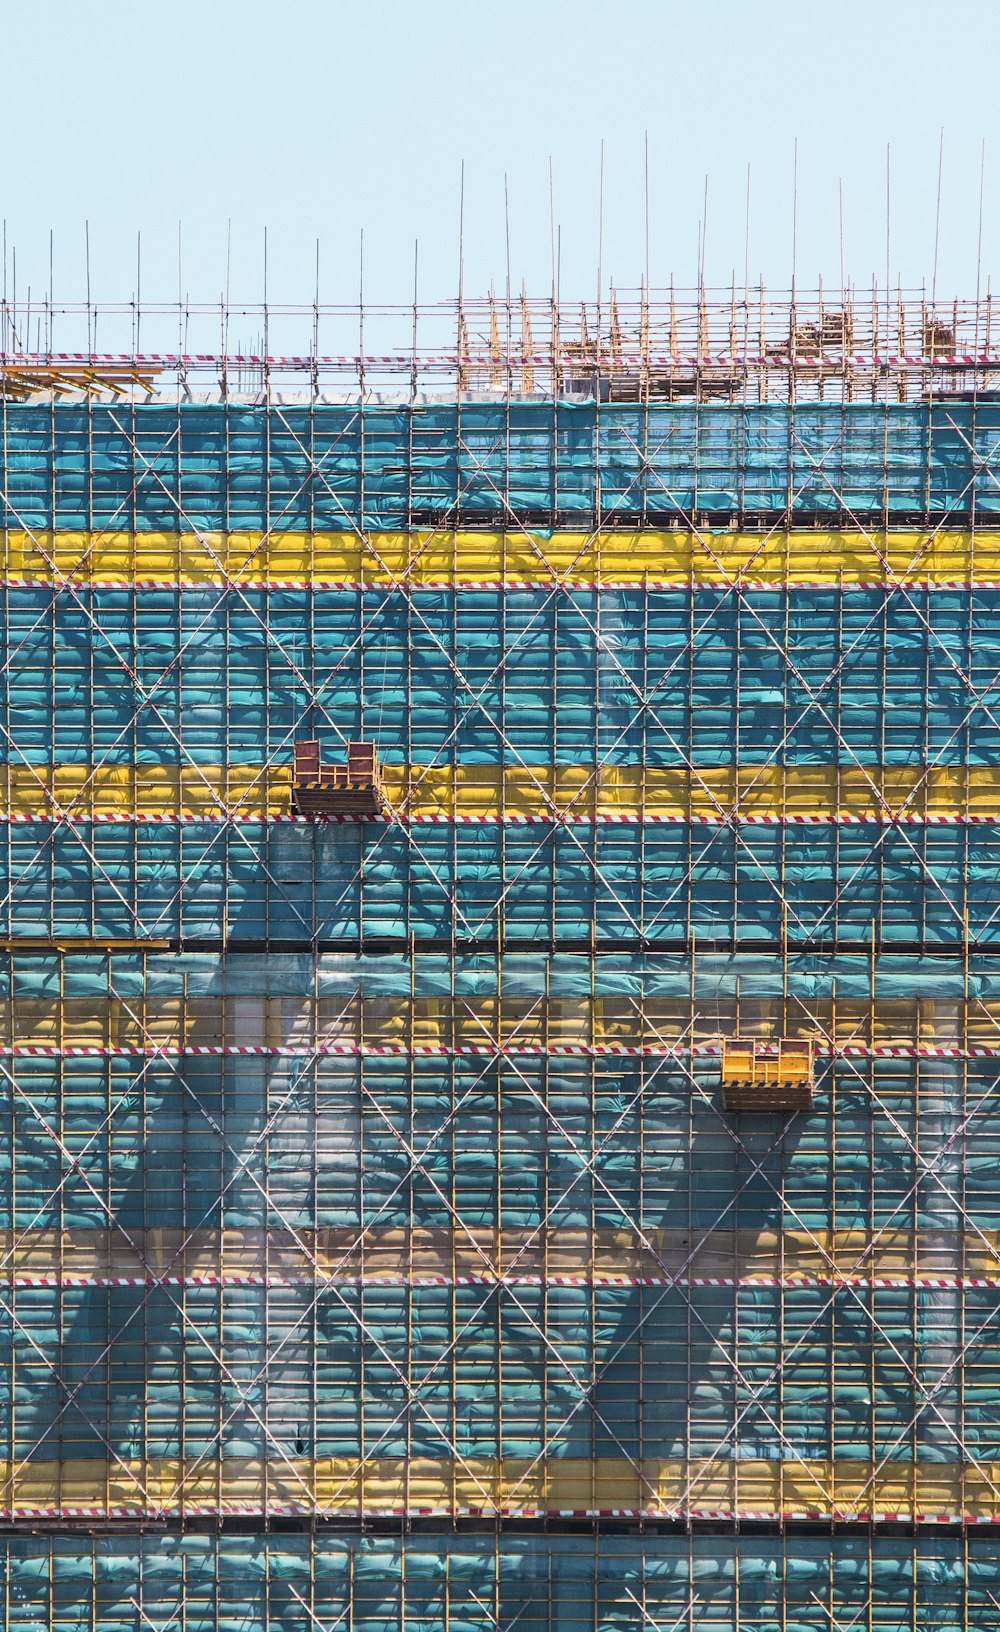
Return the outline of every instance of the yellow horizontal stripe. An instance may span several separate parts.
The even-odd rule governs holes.
[[[359,1239],[358,1229],[325,1227],[300,1232],[197,1228],[89,1228],[0,1230],[0,1285],[15,1277],[73,1278],[84,1282],[115,1278],[144,1279],[153,1275],[184,1279],[270,1275],[277,1280],[339,1277],[396,1280],[488,1275],[660,1278],[663,1274],[748,1279],[830,1278],[834,1274],[866,1279],[950,1276],[995,1280],[1000,1274],[1000,1230],[916,1231],[897,1226],[873,1233],[858,1229],[779,1230],[752,1228],[700,1232],[681,1228],[622,1230],[563,1227],[490,1229],[464,1224],[455,1229],[371,1228]]]
[[[646,579],[722,584],[743,572],[751,581],[830,584],[906,580],[935,583],[1000,578],[1000,530],[892,530],[888,531],[777,529],[765,533],[682,529],[607,529],[546,533],[438,530],[371,532],[363,539],[353,532],[237,532],[9,531],[3,536],[0,568],[4,577],[49,580],[54,574],[72,575],[83,582],[108,580],[222,584],[229,577],[245,582],[273,580],[390,583],[404,578],[415,584],[486,580],[547,581],[556,577],[623,585],[640,584]]]
[[[51,1508],[128,1507],[163,1513],[241,1505],[278,1510],[290,1506],[318,1513],[430,1508],[447,1514],[472,1508],[491,1510],[637,1509],[670,1512],[733,1511],[741,1515],[815,1513],[822,1516],[951,1514],[994,1519],[1000,1515],[1000,1463],[872,1463],[862,1460],[647,1459],[635,1464],[624,1458],[565,1458],[371,1459],[294,1457],[284,1460],[168,1458],[108,1463],[84,1459],[0,1465],[0,1507]]]
[[[735,815],[769,817],[796,815],[877,820],[888,812],[918,817],[1000,819],[1000,767],[727,766],[694,769],[633,766],[589,766],[384,765],[383,782],[392,810],[407,817],[549,817],[560,814],[585,820],[605,816],[693,819]],[[240,765],[32,766],[17,764],[0,768],[0,815],[38,815],[61,809],[80,815],[137,813],[208,818],[234,814],[248,818],[289,814],[291,806],[291,769],[287,766]]]
[[[811,1037],[822,1046],[983,1048],[1000,1051],[1000,1000],[949,1000],[944,1006],[916,997],[874,1000],[829,995],[767,1000],[713,996],[708,1009],[693,1008],[689,1000],[643,996],[488,997],[483,995],[435,997],[347,993],[325,996],[267,994],[267,968],[261,968],[260,991],[250,995],[135,996],[126,1000],[71,997],[52,999],[18,994],[16,958],[12,967],[13,998],[0,1005],[0,1047],[162,1048],[243,1046],[296,1049],[339,1048],[655,1048],[718,1041],[722,1036]],[[52,945],[39,937],[33,950]]]

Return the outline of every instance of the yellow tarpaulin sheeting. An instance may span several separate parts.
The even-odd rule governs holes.
[[[385,584],[405,580],[410,584],[494,581],[547,582],[555,579],[623,585],[640,584],[646,579],[723,584],[742,573],[750,582],[841,584],[906,581],[937,583],[1000,578],[1000,531],[976,531],[974,548],[969,530],[846,530],[771,529],[755,532],[682,529],[599,529],[595,532],[460,531],[368,532],[157,532],[8,530],[3,539],[2,576],[11,579],[49,580],[61,574],[88,581],[196,583],[331,582]]]
[[[186,1511],[295,1510],[316,1514],[434,1511],[445,1515],[471,1510],[494,1512],[639,1511],[674,1516],[715,1512],[749,1517],[808,1516],[826,1517],[935,1515],[979,1519],[1000,1518],[1000,1463],[871,1462],[864,1460],[629,1460],[625,1458],[471,1459],[390,1458],[368,1459],[295,1457],[263,1461],[241,1458],[102,1462],[82,1459],[0,1465],[0,1509],[56,1511],[129,1508],[152,1514],[181,1514]]]
[[[283,1229],[139,1228],[0,1229],[0,1286],[18,1278],[92,1282],[110,1279],[238,1279],[248,1276],[321,1282],[330,1277],[395,1282],[493,1276],[634,1279],[671,1277],[794,1282],[797,1277],[824,1282],[953,1277],[976,1281],[1000,1278],[1000,1231],[986,1229],[915,1231],[908,1228],[792,1230],[645,1228],[615,1230],[565,1226],[485,1228],[465,1224],[455,1228],[360,1227]]]
[[[1000,820],[1000,766],[737,766],[693,767],[525,765],[504,768],[488,765],[387,765],[383,767],[383,783],[392,813],[404,818],[576,818],[612,817],[690,820],[741,817],[880,820],[897,816]],[[287,815],[291,809],[291,767],[271,765],[20,765],[0,766],[0,815],[148,815],[206,819]]]
[[[126,999],[16,995],[0,1007],[0,1046],[121,1049],[248,1046],[301,1052],[400,1049],[435,1051],[491,1049],[648,1051],[655,1054],[676,1048],[683,1054],[692,1042],[721,1044],[723,1036],[809,1037],[821,1048],[881,1049],[962,1048],[1000,1051],[1000,1001],[990,998],[950,1002],[942,1011],[929,998],[874,999],[820,996],[743,1000],[719,997],[710,1012],[692,1018],[689,1003],[679,998],[642,996],[554,997],[468,995],[437,997],[341,992],[328,996],[268,994],[265,975],[253,997],[212,994],[134,996]]]

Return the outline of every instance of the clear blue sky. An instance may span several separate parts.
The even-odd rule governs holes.
[[[261,297],[263,227],[269,227],[269,291],[274,300],[312,300],[316,237],[322,244],[321,296],[331,302],[356,298],[359,231],[365,227],[366,291],[370,299],[409,300],[415,237],[419,239],[421,297],[449,298],[457,287],[459,166],[466,163],[466,291],[476,294],[505,279],[504,174],[509,180],[511,273],[540,295],[550,287],[549,157],[553,163],[564,297],[593,296],[597,279],[599,143],[605,141],[604,277],[634,287],[644,267],[643,150],[649,132],[652,283],[693,283],[707,172],[706,281],[744,274],[746,165],[751,167],[750,277],[786,285],[791,275],[793,141],[798,138],[798,279],[840,281],[838,182],[842,177],[847,274],[862,282],[885,275],[886,147],[891,145],[891,272],[913,285],[933,275],[939,132],[945,127],[938,292],[975,293],[981,141],[987,141],[983,272],[1000,272],[1000,130],[997,123],[1000,8],[995,0],[847,0],[821,7],[804,0],[605,0],[410,0],[166,0],[25,0],[4,8],[3,203],[10,261],[17,246],[19,295],[48,283],[48,230],[55,231],[56,299],[83,298],[85,219],[89,219],[94,297],[128,298],[134,285],[136,231],[142,229],[144,295],[177,294],[177,221],[183,226],[183,285],[194,299],[218,299],[225,279],[227,221],[232,220],[234,297]]]

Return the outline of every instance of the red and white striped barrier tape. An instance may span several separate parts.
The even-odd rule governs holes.
[[[545,1518],[641,1520],[667,1522],[834,1522],[846,1524],[969,1525],[1000,1523],[1000,1513],[876,1511],[840,1507],[795,1509],[725,1507],[718,1509],[665,1505],[622,1507],[555,1507],[540,1503],[459,1505],[445,1503],[393,1505],[324,1503],[319,1497],[314,1501],[221,1501],[216,1503],[188,1500],[181,1489],[170,1504],[67,1505],[15,1504],[0,1506],[0,1520],[101,1519],[161,1519],[180,1513],[188,1517],[219,1517],[298,1516],[405,1520],[411,1518],[541,1519]],[[727,1461],[723,1466],[740,1466]]]
[[[409,1057],[472,1058],[514,1057],[575,1058],[625,1057],[663,1059],[720,1058],[723,1045],[716,1043],[673,1045],[484,1043],[464,1045],[430,1044],[374,1044],[340,1043],[290,1045],[200,1044],[146,1044],[142,1045],[50,1044],[22,1042],[0,1046],[0,1057],[107,1058],[133,1058],[137,1059],[230,1056],[281,1058],[304,1060],[319,1057],[405,1058]],[[936,1059],[959,1060],[1000,1058],[1000,1045],[880,1044],[851,1043],[840,1045],[819,1044],[814,1050],[818,1059]],[[757,1053],[772,1056],[778,1054],[778,1045],[760,1044]]]
[[[285,1274],[224,1270],[218,1273],[116,1276],[67,1272],[51,1275],[26,1271],[0,1272],[0,1288],[46,1289],[183,1287],[188,1288],[220,1288],[231,1286],[323,1288],[327,1287],[387,1286],[419,1288],[468,1286],[597,1288],[607,1290],[638,1288],[715,1288],[748,1289],[762,1288],[846,1290],[869,1289],[961,1290],[966,1289],[1000,1290],[1000,1276],[956,1276],[787,1273],[783,1275],[759,1273],[740,1276],[646,1275],[587,1273],[509,1274],[502,1271],[449,1275],[394,1272]]]
[[[238,573],[224,575],[222,581],[187,579],[95,579],[83,572],[57,575],[50,578],[18,577],[0,578],[0,587],[11,589],[72,587],[114,591],[200,591],[231,586],[243,591],[331,591],[355,594],[383,594],[402,587],[408,592],[424,590],[437,593],[447,591],[501,593],[505,591],[589,593],[635,589],[657,592],[690,592],[691,579],[655,579],[639,573],[633,578],[604,577],[598,580],[564,580],[555,569],[549,579],[518,580],[497,578],[481,580],[449,579],[422,579],[403,569],[396,581],[361,583],[359,579],[337,580],[306,578],[247,578]],[[698,583],[699,590],[715,589],[726,595],[736,586],[742,591],[773,592],[787,590],[835,589],[841,593],[906,590],[921,591],[975,592],[1000,589],[1000,580],[919,578],[887,572],[883,578],[853,581],[843,585],[819,578],[793,577],[787,580],[748,579],[736,571],[731,578]]]
[[[532,815],[500,813],[452,814],[434,812],[357,815],[242,814],[238,812],[118,811],[83,813],[56,810],[0,814],[0,823],[82,826],[116,824],[207,825],[231,826],[293,824],[306,826],[327,825],[394,825],[406,827],[484,825],[512,827],[551,826],[666,826],[675,827],[788,826],[903,827],[1000,826],[1000,809],[994,815],[959,812],[921,814],[905,812],[864,815],[838,812],[813,814],[736,812],[728,814],[659,814],[643,812],[584,814],[541,811]]]
[[[0,370],[42,370],[62,364],[88,367],[99,373],[101,366],[128,367],[138,372],[145,369],[260,368],[294,370],[380,368],[472,367],[484,369],[557,366],[570,376],[588,371],[572,359],[550,352],[450,352],[366,354],[172,353],[100,353],[84,352],[36,353],[0,352]],[[598,367],[605,371],[619,367],[696,368],[842,368],[846,366],[889,368],[967,367],[1000,369],[1000,355],[989,352],[909,353],[811,353],[800,355],[775,351],[762,354],[716,353],[649,353],[623,352],[603,350]]]

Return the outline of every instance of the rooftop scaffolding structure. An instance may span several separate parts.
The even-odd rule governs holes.
[[[625,402],[700,400],[705,402],[918,401],[946,392],[998,389],[1000,352],[991,292],[974,300],[935,300],[923,290],[883,289],[874,283],[869,291],[766,291],[763,286],[712,290],[612,289],[606,301],[563,302],[550,297],[488,297],[406,305],[155,303],[28,305],[0,300],[0,392],[19,401],[28,389],[96,393],[192,391],[393,391],[560,396],[569,392]],[[253,342],[231,343],[235,328],[255,334]],[[379,350],[366,349],[365,336],[383,341]]]
[[[899,302],[895,351],[886,349],[885,302],[768,301],[757,329],[736,302],[624,299],[603,309],[488,301],[432,309],[457,339],[366,355],[287,351],[0,356],[3,648],[0,658],[0,906],[2,1127],[0,1489],[6,1625],[36,1629],[337,1627],[731,1627],[995,1628],[989,1531],[1000,1518],[1000,1125],[993,1113],[1000,1074],[1000,410],[988,304]],[[748,1089],[785,1085],[795,1104],[748,1104]]]

